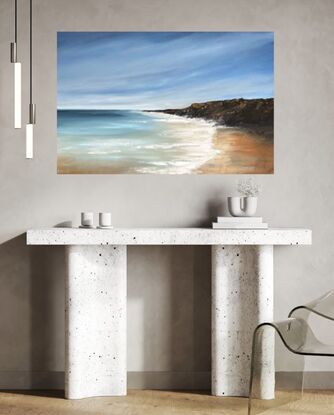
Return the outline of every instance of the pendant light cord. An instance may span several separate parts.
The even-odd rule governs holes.
[[[17,45],[17,0],[15,0],[15,27],[14,25],[15,29],[14,40]]]
[[[32,104],[32,94],[33,86],[32,88],[33,83],[32,70],[32,0],[30,0],[30,104]]]

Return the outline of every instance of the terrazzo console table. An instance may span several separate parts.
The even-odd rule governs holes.
[[[247,396],[249,378],[252,332],[258,323],[273,320],[273,245],[311,245],[311,231],[306,229],[232,230],[217,230],[196,228],[96,229],[53,228],[40,230],[28,230],[27,235],[27,245],[67,245],[66,308],[66,339],[65,396],[70,399],[98,396],[127,395],[126,337],[127,265],[127,245],[212,245],[212,394],[220,396]],[[274,352],[274,337],[270,336],[263,339],[262,348],[262,368],[260,386],[260,398],[273,398],[275,385]]]

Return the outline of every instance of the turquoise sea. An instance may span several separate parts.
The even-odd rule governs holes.
[[[155,112],[147,112],[123,110],[57,110],[58,163],[58,172],[73,173],[81,172],[112,173],[168,173],[177,174],[190,173],[216,155],[212,142],[215,131],[215,124],[202,120],[192,119]]]

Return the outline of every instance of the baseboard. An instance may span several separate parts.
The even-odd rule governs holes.
[[[326,371],[317,372],[313,371],[304,372],[304,389],[311,389],[334,390],[334,372]],[[276,372],[276,383],[285,388],[289,389],[289,388],[293,389],[296,384],[296,379],[298,379],[298,375],[300,378],[300,372]]]
[[[211,372],[128,372],[128,388],[137,389],[166,389],[203,390],[210,389],[211,377]],[[0,371],[0,389],[5,389],[9,390],[18,389],[22,390],[37,389],[64,389],[64,372],[60,371],[44,372],[14,371]]]
[[[64,390],[64,371],[54,371],[44,372],[40,371],[36,372],[26,371],[0,371],[0,389],[15,390],[13,389],[22,390],[28,390],[47,389]]]
[[[128,388],[137,389],[157,389],[168,390],[172,389],[177,390],[209,390],[211,387],[211,372],[128,372]]]
[[[128,389],[135,389],[190,390],[209,390],[211,387],[211,372],[128,372]],[[14,371],[0,371],[0,389],[12,390],[47,389],[51,389],[60,390],[64,389],[64,372],[60,371],[44,372]],[[306,389],[334,389],[334,372],[305,372],[304,383]],[[280,385],[284,385],[288,388],[297,372],[277,372],[276,377]]]

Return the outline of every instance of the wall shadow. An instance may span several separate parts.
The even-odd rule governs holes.
[[[26,245],[25,238],[25,234],[21,234],[5,242],[0,245],[0,279],[1,283],[0,298],[0,334],[1,342],[0,365],[0,370],[5,371],[18,370],[19,368],[29,370],[30,334],[30,306],[29,302],[30,284],[29,253],[29,249]]]
[[[218,216],[229,216],[226,198],[223,200],[218,198],[213,198],[207,201],[204,211],[204,214],[202,218],[196,220],[189,224],[189,227],[212,228],[212,222],[216,221]]]
[[[173,248],[170,265],[171,281],[170,287],[171,315],[171,333],[169,342],[170,358],[170,365],[176,372],[180,370],[185,372],[185,379],[189,384],[179,386],[194,390],[207,387],[207,373],[211,371],[211,248],[206,246],[181,246]],[[187,377],[187,372],[193,373],[193,378]],[[179,380],[183,383],[182,376]]]
[[[143,372],[139,376],[141,388],[168,389],[192,389],[201,382],[197,374],[195,379],[190,378],[194,372],[204,372],[206,377],[210,370],[211,352],[211,258],[210,247],[177,246],[139,246],[129,247],[128,254],[128,295],[129,315],[128,339],[130,343],[128,360],[130,372],[137,371]],[[140,334],[137,325],[140,324]]]
[[[17,380],[18,386],[23,388],[28,387],[39,389],[62,386],[59,381],[60,374],[63,370],[64,354],[64,296],[65,254],[64,247],[32,246],[26,246],[26,234],[24,233],[0,245],[0,276],[1,280],[0,303],[0,336],[2,340],[0,358],[0,371],[18,372],[22,378]],[[54,377],[53,372],[58,372]],[[16,379],[14,375],[12,382]]]
[[[34,246],[30,248],[30,282],[31,286],[30,295],[31,316],[30,361],[32,372],[39,372],[48,371],[55,372],[64,370],[64,361],[65,307],[64,303],[65,281],[66,270],[65,267],[65,246]],[[32,387],[41,389],[44,386],[39,383],[44,381],[38,377],[32,376]]]

